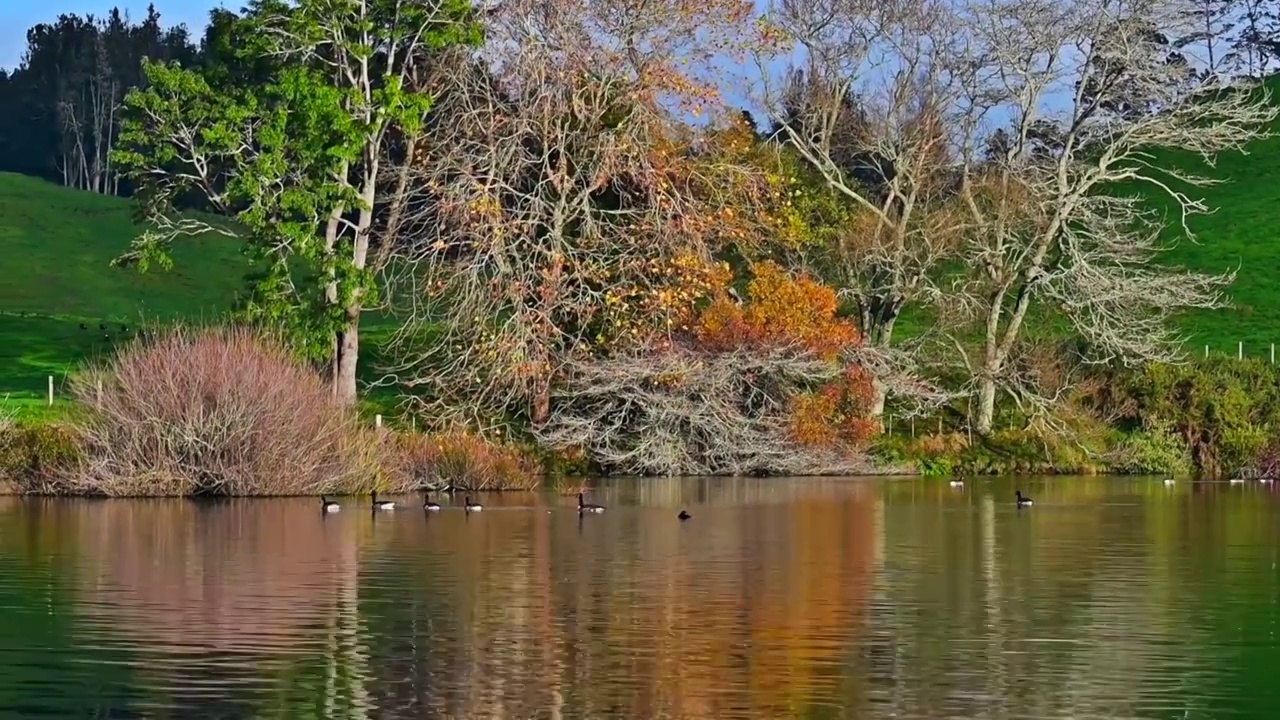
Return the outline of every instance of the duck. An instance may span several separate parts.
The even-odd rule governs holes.
[[[1163,479],[1163,484],[1167,486],[1170,486],[1175,484],[1175,480],[1171,477]]]
[[[584,504],[583,493],[578,493],[578,509],[579,513],[603,513],[605,509],[605,506],[594,504]]]
[[[949,486],[955,488],[964,487],[964,482],[963,478],[957,478],[950,481]]]
[[[468,512],[479,512],[483,510],[483,506],[479,503],[472,503],[468,494],[464,499],[464,509]]]
[[[424,498],[423,509],[427,511],[437,511],[441,510],[441,505],[428,499]]]
[[[327,499],[323,494],[321,498],[323,511],[328,513],[337,512],[340,510],[340,505],[336,502],[327,500]]]
[[[1239,477],[1234,477],[1229,479],[1229,484],[1241,484],[1245,482],[1243,478]]]
[[[691,519],[692,516],[685,510],[681,510],[677,517],[679,520],[684,521]]]
[[[1018,507],[1033,506],[1033,500],[1029,497],[1023,496],[1020,490],[1015,491],[1016,499],[1016,503]]]
[[[377,494],[376,490],[371,492],[371,497],[372,505],[375,510],[395,510],[395,503],[390,501],[379,502],[377,498]]]

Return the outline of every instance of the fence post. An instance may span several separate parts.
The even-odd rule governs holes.
[[[375,414],[375,427],[380,428],[382,427],[382,414]]]
[[[1238,345],[1238,360],[1243,360],[1243,342],[1239,340]]]
[[[54,402],[54,376],[51,374],[48,378],[48,405],[52,406]]]
[[[915,430],[915,416],[913,415],[910,421],[910,428],[911,436],[913,439],[916,437]]]
[[[1275,343],[1270,343],[1270,360],[1271,364],[1275,365]]]
[[[1209,346],[1207,343],[1204,347],[1204,358],[1207,359],[1209,355]]]

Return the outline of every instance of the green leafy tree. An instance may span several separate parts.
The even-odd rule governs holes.
[[[154,62],[145,63],[146,85],[128,96],[118,161],[137,185],[137,198],[149,227],[117,263],[147,268],[171,266],[170,247],[180,237],[213,232],[243,239],[252,262],[262,270],[243,309],[247,318],[286,328],[305,356],[330,363],[335,395],[346,403],[355,402],[360,314],[377,300],[370,249],[393,240],[396,229],[381,219],[397,215],[393,206],[405,195],[400,185],[379,183],[387,159],[420,136],[433,99],[420,82],[430,61],[448,47],[479,42],[480,30],[468,0],[256,0],[239,18],[218,13],[212,35],[205,38],[206,59],[198,70]],[[175,212],[192,199],[231,219],[211,222]]]

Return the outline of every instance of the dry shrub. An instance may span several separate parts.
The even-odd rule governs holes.
[[[75,476],[83,461],[83,440],[76,427],[63,423],[26,424],[10,421],[0,425],[0,481],[4,481],[3,492],[46,494],[57,492],[66,477]]]
[[[494,443],[468,432],[451,432],[432,435],[409,433],[395,437],[397,464],[392,481],[399,487],[439,489],[449,487],[478,491],[516,490],[523,491],[536,489],[541,482],[541,472],[526,456],[513,447]]]
[[[89,458],[86,469],[63,490],[118,495],[288,495],[347,490],[369,477],[371,456],[354,451],[362,434],[353,411],[336,404],[326,380],[294,360],[283,345],[269,336],[246,328],[179,329],[124,347],[111,359],[75,377],[72,388],[77,399],[92,411],[84,426]]]

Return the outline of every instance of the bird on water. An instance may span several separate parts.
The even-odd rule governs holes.
[[[478,512],[483,510],[483,506],[479,503],[472,503],[469,496],[464,496],[464,509],[469,512]]]
[[[337,502],[329,501],[323,494],[321,498],[323,511],[328,512],[337,512],[340,510],[340,506]]]
[[[578,495],[578,509],[579,513],[604,513],[605,507],[601,505],[584,503],[583,493],[579,492]]]
[[[685,510],[681,510],[678,516],[678,520],[685,521],[693,517]]]
[[[428,499],[424,497],[423,509],[427,511],[438,511],[441,509],[441,505]]]
[[[1023,496],[1020,490],[1017,490],[1015,494],[1016,494],[1016,503],[1018,507],[1032,506],[1033,500],[1029,497]]]
[[[393,510],[395,507],[395,503],[390,501],[385,501],[379,502],[377,498],[377,492],[375,490],[371,492],[371,501],[374,510]]]
[[[964,486],[964,481],[963,477],[959,477],[950,481],[949,485],[956,488]]]

